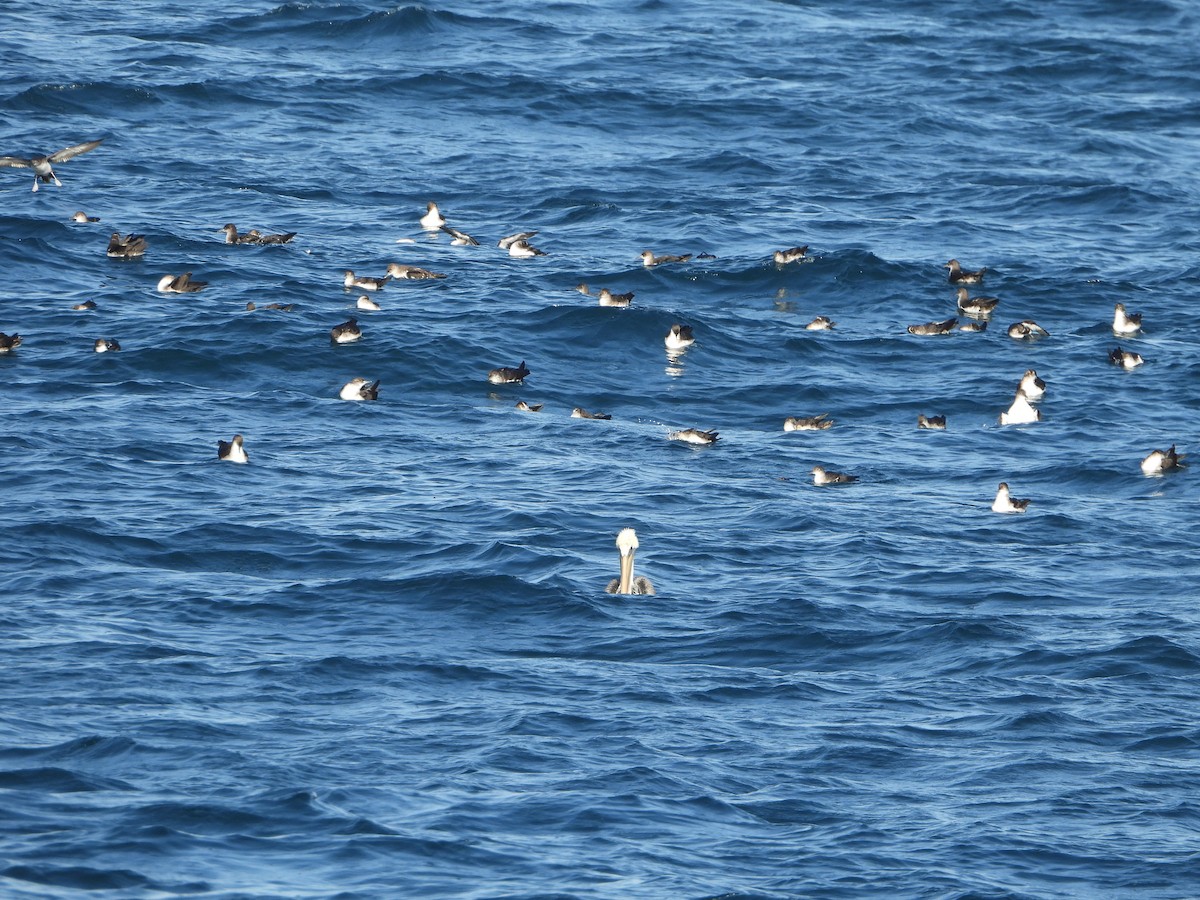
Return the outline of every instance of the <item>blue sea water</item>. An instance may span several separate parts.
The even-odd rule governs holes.
[[[0,895],[5,897],[888,898],[1180,898],[1200,895],[1200,492],[1194,471],[1145,478],[1138,462],[1154,448],[1200,453],[1200,58],[1200,11],[1186,0],[886,4],[668,0],[438,5],[361,2],[178,4],[149,0],[51,5],[11,0],[0,40],[0,153],[28,156],[103,137],[35,194],[29,169],[0,168],[0,329],[24,341],[1,359],[4,520],[0,527]],[[905,326],[956,315],[945,261],[989,269],[979,292],[1001,298],[987,332],[917,338]],[[379,276],[390,261],[428,266],[445,279],[386,285],[377,312],[355,312],[342,271]],[[638,529],[637,570],[654,580],[656,596],[608,596],[618,529]],[[1001,427],[996,420],[1030,367],[1048,382],[1041,423]],[[463,248],[417,226],[429,199],[481,245]],[[224,223],[298,235],[285,246],[228,246]],[[107,259],[110,232],[145,234],[144,259]],[[194,295],[156,293],[159,276],[187,271],[210,287]],[[528,229],[546,256],[512,260],[496,242]],[[1143,333],[1117,339],[1110,328],[1115,302],[1144,315]],[[990,512],[998,481],[1032,502],[1023,516]],[[577,283],[636,293],[630,309],[601,308]],[[837,421],[829,431],[784,433],[783,418],[826,412]],[[694,326],[697,344],[672,359],[662,339],[674,321]],[[352,376],[382,381],[377,403],[337,399]],[[218,462],[215,442],[244,434],[249,465]],[[1029,317],[1050,333],[1035,343],[1009,340],[1005,326]],[[487,371],[527,361],[525,385],[489,385]],[[719,430],[711,448],[666,440],[685,426]],[[850,486],[814,487],[815,464],[859,475]],[[364,340],[333,346],[328,329],[355,314]],[[697,255],[683,265],[641,266],[642,250]],[[1118,343],[1147,361],[1129,372],[1108,363]],[[806,262],[777,267],[770,252],[805,243]],[[918,431],[917,414],[946,414],[946,432]],[[573,406],[611,413],[611,422],[570,419]],[[803,328],[818,313],[837,321],[831,333]],[[96,338],[119,339],[120,353],[92,353]]]

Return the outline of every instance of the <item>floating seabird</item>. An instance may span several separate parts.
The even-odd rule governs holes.
[[[665,345],[668,350],[679,350],[684,349],[692,345],[695,340],[692,327],[690,326],[676,323],[672,325],[670,330],[665,338]]]
[[[253,301],[247,303],[245,309],[248,311],[253,311],[257,309],[264,309],[277,310],[286,312],[290,312],[294,310],[294,304],[283,304],[276,302],[265,304],[261,306],[257,306]]]
[[[830,428],[835,423],[826,412],[815,416],[805,417],[786,417],[783,424],[783,431],[824,430]]]
[[[640,256],[644,266],[650,267],[666,263],[681,263],[690,260],[692,256],[691,254],[677,255],[666,255],[656,256],[651,250],[644,250]]]
[[[808,245],[802,246],[784,250],[776,250],[773,254],[773,260],[778,265],[783,265],[801,260],[805,257],[808,250]]]
[[[390,280],[391,276],[387,275],[380,278],[365,276],[357,278],[352,270],[347,269],[344,273],[344,277],[343,284],[345,289],[357,288],[372,291],[379,291]]]
[[[446,278],[444,274],[415,266],[396,263],[389,263],[386,270],[388,276],[400,280],[424,280]]]
[[[353,401],[372,401],[378,399],[379,379],[372,383],[362,377],[355,377],[342,387],[339,395],[341,399]]]
[[[526,242],[531,238],[537,235],[538,231],[525,231],[523,232],[515,233],[501,238],[498,242],[498,247],[501,249],[509,250],[513,244],[519,241]]]
[[[545,252],[529,244],[527,240],[519,239],[508,245],[508,252],[511,257],[524,258],[547,255]]]
[[[919,413],[918,418],[918,429],[942,430],[946,430],[946,417],[943,415],[936,415],[927,417]]]
[[[1015,499],[1010,496],[1009,488],[1006,482],[1001,482],[998,487],[998,491],[991,507],[992,511],[999,513],[1023,513],[1030,503],[1030,499]]]
[[[0,353],[7,353],[17,348],[22,342],[22,338],[19,334],[15,333],[10,336],[0,331]]]
[[[445,223],[445,219],[440,212],[436,203],[431,201],[427,203],[427,213],[419,219],[422,229],[433,232],[440,230]]]
[[[1141,355],[1135,352],[1122,350],[1119,346],[1110,352],[1109,357],[1111,363],[1122,367],[1126,369],[1131,369],[1143,364],[1144,360]]]
[[[116,340],[101,339],[95,339],[94,346],[95,353],[113,352],[118,351],[122,348]]]
[[[526,366],[525,361],[522,360],[517,367],[499,367],[490,371],[488,375],[489,382],[496,384],[522,383],[524,378],[530,374],[530,370]]]
[[[380,311],[381,307],[378,303],[365,294],[358,297],[356,301],[356,308],[369,311]]]
[[[692,428],[685,429],[669,432],[668,439],[704,446],[712,445],[717,442],[719,436],[719,432]]]
[[[970,316],[985,318],[992,314],[999,302],[997,297],[978,297],[970,298],[968,290],[964,287],[958,287],[957,292],[957,307],[963,313]]]
[[[1140,462],[1142,473],[1148,476],[1165,474],[1170,471],[1186,467],[1183,461],[1187,454],[1177,454],[1174,443],[1167,451],[1154,450]]]
[[[932,322],[916,325],[911,325],[907,327],[907,332],[916,335],[942,335],[950,333],[958,322],[957,318],[951,318],[940,322]]]
[[[943,267],[949,269],[949,281],[952,283],[963,284],[974,284],[982,281],[986,268],[974,271],[963,270],[957,259],[952,259]]]
[[[260,233],[257,229],[251,229],[245,236],[245,242],[262,245],[274,245],[285,244],[289,242],[296,236],[296,232],[265,234]]]
[[[239,434],[235,434],[230,442],[218,440],[218,459],[236,463],[248,463],[248,455],[243,446],[243,436]]]
[[[33,168],[35,176],[32,189],[35,193],[39,188],[39,181],[43,183],[53,183],[61,188],[61,183],[53,171],[51,164],[62,163],[99,146],[103,139],[73,145],[45,156],[37,156],[30,158],[11,156],[0,156],[0,167]]]
[[[209,282],[201,281],[192,281],[190,271],[177,276],[167,274],[161,278],[157,285],[157,291],[162,292],[187,293],[199,292],[207,286]]]
[[[330,331],[331,339],[334,343],[346,343],[358,341],[362,336],[362,332],[357,323],[356,318],[350,318],[349,320],[333,327]]]
[[[74,305],[70,308],[75,311],[89,311],[97,309],[97,305],[94,301],[90,299]]]
[[[591,292],[589,286],[585,283],[581,282],[576,286],[575,290],[582,294],[586,296],[590,296]]]
[[[598,305],[606,307],[629,307],[635,294],[632,291],[621,294],[613,294],[608,288],[603,288],[599,291],[598,298]]]
[[[820,466],[816,466],[811,470],[813,477],[814,485],[842,484],[854,482],[858,480],[858,476],[851,475],[843,473],[828,471]]]
[[[518,402],[514,405],[517,410],[529,412],[540,412],[543,408],[543,404],[530,404],[523,400]]]
[[[1127,313],[1122,303],[1116,303],[1112,328],[1113,332],[1118,335],[1131,335],[1140,331],[1142,326],[1142,313]]]
[[[620,556],[620,578],[610,580],[605,592],[612,594],[643,595],[655,595],[655,589],[649,580],[643,576],[634,577],[633,572],[635,551],[640,546],[634,529],[626,527],[617,534],[616,543]]]
[[[599,420],[612,420],[611,414],[603,413],[592,413],[581,407],[576,407],[572,409],[571,417],[575,418]]]
[[[1046,383],[1037,375],[1036,370],[1031,369],[1026,371],[1019,385],[1019,389],[1024,393],[1029,400],[1035,400],[1039,399],[1044,395],[1046,387]]]
[[[77,211],[71,216],[73,222],[80,223],[88,223],[99,222],[100,218],[96,216],[90,216],[82,211]]]
[[[123,240],[118,232],[113,232],[107,250],[107,256],[115,258],[131,258],[144,255],[147,248],[147,243],[143,235],[130,234]]]
[[[443,224],[440,229],[452,237],[451,245],[455,246],[479,246],[479,241],[464,232]]]
[[[245,236],[239,235],[237,227],[234,223],[227,223],[219,230],[225,233],[225,243],[229,244],[252,243]]]
[[[812,321],[805,326],[806,330],[814,331],[823,330],[831,330],[835,327],[836,323],[826,316],[816,316]]]
[[[1007,331],[1008,337],[1018,340],[1028,340],[1043,336],[1049,336],[1049,332],[1032,320],[1023,320],[1008,327]]]
[[[1016,425],[1033,423],[1041,420],[1041,412],[1032,406],[1023,390],[1018,388],[1009,409],[1000,414],[1000,425]]]
[[[958,330],[962,332],[985,332],[988,327],[988,320],[977,321],[965,322],[958,326]]]

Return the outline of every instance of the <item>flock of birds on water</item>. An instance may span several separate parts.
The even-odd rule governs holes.
[[[922,336],[946,335],[954,331],[984,332],[1000,301],[997,297],[971,296],[968,286],[982,284],[987,269],[965,270],[956,258],[945,263],[949,282],[956,290],[958,311],[970,321],[960,323],[958,317],[907,326],[907,333]],[[99,147],[104,138],[70,146],[48,155],[28,157],[0,156],[0,167],[33,169],[33,192],[42,184],[62,185],[52,167]],[[621,573],[606,586],[609,594],[655,594],[653,584],[644,576],[633,576],[634,556],[639,544],[634,529],[626,527],[616,537]],[[1036,404],[1046,393],[1046,383],[1030,368],[1020,380],[1010,407],[999,415],[1000,425],[1030,424],[1042,420]],[[358,276],[351,270],[344,271],[344,289],[378,292],[390,281],[439,279],[447,276],[418,266],[390,263],[381,277]],[[454,246],[479,246],[478,240],[449,225],[435,202],[430,201],[418,223],[425,232],[445,232]],[[1154,450],[1141,461],[1140,468],[1145,476],[1159,476],[1185,467],[1184,458],[1173,445],[1165,450]],[[297,233],[262,234],[255,228],[241,234],[234,223],[224,225],[225,244],[278,245],[290,243]],[[113,233],[110,237],[106,255],[124,260],[145,255],[148,243],[143,235]],[[524,231],[501,238],[497,244],[513,258],[533,258],[547,254],[530,243],[537,231]],[[339,398],[350,401],[377,401],[380,383],[357,376],[341,388]],[[193,280],[191,272],[160,277],[156,290],[166,293],[194,293],[203,290],[208,282]],[[1142,328],[1141,313],[1128,313],[1122,303],[1115,304],[1112,331],[1118,337],[1136,335]],[[1031,499],[1012,498],[1007,482],[1000,482],[991,509],[997,513],[1025,513]],[[491,384],[521,384],[531,373],[523,359],[517,366],[500,366],[487,373]],[[695,342],[692,327],[676,322],[663,340],[669,354],[678,354]],[[229,441],[217,440],[217,457],[222,461],[247,464],[249,457],[239,433]],[[835,422],[825,413],[813,416],[785,418],[784,431],[826,430]],[[668,438],[704,447],[716,443],[720,434],[715,431],[687,428],[668,432]],[[1014,340],[1036,340],[1050,333],[1028,318],[1008,326],[1007,335]],[[857,482],[858,476],[815,466],[811,471],[815,485],[837,485]],[[330,338],[335,344],[352,343],[363,337],[356,317],[331,328]],[[808,245],[773,251],[772,258],[778,267],[808,261]],[[1110,363],[1130,370],[1145,363],[1141,355],[1118,346],[1110,352]],[[640,255],[645,267],[689,262],[692,254],[656,255],[648,249]],[[629,307],[634,293],[616,294],[604,287],[595,295],[600,306]],[[21,335],[0,332],[0,354],[10,353],[22,343]],[[946,429],[946,417],[918,415],[919,429]],[[837,324],[825,316],[817,316],[804,327],[812,331],[832,330]],[[95,353],[120,351],[117,340],[101,338],[95,340]],[[610,415],[575,407],[571,414],[574,418],[611,419]],[[381,307],[365,293],[356,300],[357,309],[377,312]],[[246,307],[291,311],[291,304],[270,303],[258,308],[252,301]],[[78,223],[99,222],[99,218],[77,211],[71,218]],[[537,413],[543,407],[519,400],[516,409]],[[94,301],[87,300],[72,307],[78,311],[96,310]],[[576,290],[587,296],[593,295],[587,284],[579,284]],[[404,237],[396,243],[416,243]],[[696,258],[713,258],[711,254],[699,254]]]

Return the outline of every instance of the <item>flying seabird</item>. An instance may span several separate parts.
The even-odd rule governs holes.
[[[962,270],[960,263],[957,259],[952,259],[943,267],[949,269],[949,280],[951,283],[964,284],[974,284],[982,281],[986,268],[974,271],[970,271]]]
[[[479,246],[479,241],[464,232],[443,224],[439,228],[452,237],[451,245],[455,246]]]
[[[1010,496],[1009,488],[1006,482],[1001,482],[998,487],[998,491],[991,507],[992,511],[999,513],[1023,513],[1030,503],[1030,499],[1015,499]]]
[[[1019,389],[1023,392],[1029,400],[1035,400],[1039,399],[1044,395],[1046,387],[1046,383],[1037,375],[1036,370],[1031,369],[1026,371],[1019,385]]]
[[[649,580],[643,576],[634,577],[633,573],[635,552],[639,545],[634,529],[626,527],[617,534],[616,543],[620,556],[620,577],[611,580],[606,589],[607,594],[628,594],[655,595],[655,589]]]
[[[824,430],[830,428],[835,423],[826,412],[815,416],[805,417],[786,417],[783,424],[783,431]]]
[[[1043,336],[1048,336],[1049,332],[1033,321],[1027,319],[1009,326],[1007,333],[1009,337],[1018,340],[1028,340]]]
[[[806,255],[808,249],[808,245],[802,246],[784,250],[776,250],[773,254],[773,260],[778,265],[783,265],[802,260]]]
[[[1141,365],[1145,362],[1141,355],[1135,352],[1122,350],[1119,346],[1110,352],[1109,357],[1111,363],[1122,367],[1126,369],[1131,369]]]
[[[1122,303],[1116,303],[1114,311],[1114,316],[1112,328],[1113,332],[1118,335],[1131,335],[1140,331],[1142,326],[1142,313],[1127,313]]]
[[[96,216],[90,216],[82,211],[77,211],[71,216],[73,222],[80,223],[88,223],[99,222],[100,218]]]
[[[372,401],[378,399],[379,379],[372,384],[362,377],[355,377],[341,388],[339,396],[342,400],[358,401],[363,400]]]
[[[668,439],[703,446],[707,446],[716,443],[719,436],[719,432],[692,428],[688,428],[669,432]]]
[[[115,340],[111,340],[99,338],[94,341],[94,350],[96,353],[113,352],[121,350],[119,343]]]
[[[7,353],[17,348],[22,342],[22,338],[19,334],[15,333],[10,336],[0,331],[0,353]]]
[[[112,232],[107,250],[107,256],[115,258],[131,258],[144,255],[147,248],[147,243],[143,235],[130,234],[123,240],[118,232]]]
[[[946,430],[946,417],[943,415],[936,415],[927,417],[919,413],[918,418],[918,429],[942,430]]]
[[[523,239],[517,239],[508,245],[508,252],[511,257],[524,258],[547,255],[545,252],[529,244],[527,240]]]
[[[1026,395],[1022,389],[1018,388],[1009,409],[1000,414],[1000,425],[1016,425],[1033,423],[1041,420],[1041,411],[1031,406]]]
[[[599,290],[598,299],[598,305],[606,307],[629,307],[635,294],[632,291],[620,294],[613,294],[608,288],[603,288]]]
[[[820,466],[816,466],[811,470],[813,477],[814,485],[842,484],[854,482],[858,480],[858,476],[851,475],[843,473],[828,471]]]
[[[191,280],[191,273],[187,272],[177,276],[167,274],[161,278],[157,285],[157,291],[162,292],[189,293],[202,291],[209,282]]]
[[[571,417],[575,418],[599,420],[612,420],[611,414],[603,413],[592,413],[581,407],[576,407],[572,409]]]
[[[423,229],[427,231],[434,232],[438,231],[445,224],[445,220],[440,212],[436,203],[431,201],[427,203],[427,211],[425,215],[420,218],[420,224]]]
[[[335,343],[347,343],[357,341],[363,336],[355,318],[350,318],[349,320],[333,327],[330,332],[331,340]]]
[[[352,270],[347,269],[344,272],[343,284],[345,289],[357,288],[372,291],[379,291],[390,280],[391,276],[387,275],[380,278],[365,276],[357,278]]]
[[[999,302],[997,297],[978,297],[970,298],[968,290],[964,287],[958,287],[957,292],[957,307],[963,313],[970,316],[985,318],[992,314]]]
[[[831,330],[835,327],[836,323],[826,316],[816,316],[812,321],[805,326],[806,330],[814,331],[823,330]]]
[[[519,241],[527,241],[539,233],[536,231],[526,231],[515,233],[501,238],[498,242],[498,248],[508,250],[515,243]]]
[[[248,455],[243,446],[243,436],[240,434],[235,434],[230,442],[218,440],[218,459],[236,463],[248,463]]]
[[[1186,454],[1177,454],[1174,443],[1167,451],[1154,450],[1139,464],[1143,473],[1148,476],[1166,474],[1164,473],[1186,467],[1182,460],[1186,457]]]
[[[522,383],[524,378],[530,374],[530,370],[526,366],[525,361],[522,360],[517,367],[499,367],[490,371],[488,375],[489,382],[496,384]]]
[[[692,254],[676,255],[669,255],[655,256],[653,252],[649,250],[644,250],[640,256],[644,266],[650,267],[665,263],[680,263],[685,262],[691,259]]]
[[[692,327],[690,326],[676,323],[672,325],[670,330],[665,338],[665,345],[668,350],[679,350],[684,349],[692,345],[695,340]]]
[[[51,165],[68,161],[76,156],[94,149],[104,140],[100,139],[74,145],[45,156],[37,156],[30,158],[11,156],[0,156],[0,167],[33,168],[35,176],[32,189],[35,193],[39,188],[39,181],[43,183],[53,183],[61,188],[61,183],[53,171]]]
[[[444,274],[415,266],[396,263],[389,263],[386,270],[388,276],[400,280],[424,280],[446,278]]]
[[[940,322],[932,322],[916,325],[911,325],[907,327],[907,332],[916,335],[942,335],[950,333],[957,323],[957,318],[951,318]]]

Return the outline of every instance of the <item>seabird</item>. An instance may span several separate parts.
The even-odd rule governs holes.
[[[1135,352],[1122,350],[1119,346],[1110,352],[1109,357],[1111,363],[1122,367],[1126,369],[1131,369],[1141,365],[1145,362],[1141,355]]]
[[[665,338],[665,345],[668,350],[679,350],[684,349],[692,345],[695,340],[692,327],[690,326],[676,323],[672,325],[670,330]]]
[[[508,247],[508,252],[511,257],[522,258],[528,258],[538,256],[547,255],[545,252],[529,244],[527,240],[519,239],[512,242]]]
[[[248,463],[248,456],[243,445],[243,436],[239,434],[235,434],[230,442],[218,440],[218,459],[236,463]]]
[[[655,595],[655,589],[649,580],[643,576],[634,577],[633,572],[635,552],[639,545],[634,529],[626,527],[617,534],[616,543],[620,556],[620,577],[611,580],[606,589],[607,594],[628,594]]]
[[[992,314],[999,302],[997,297],[969,297],[968,289],[960,286],[957,290],[957,307],[963,313],[970,316],[985,318]]]
[[[265,304],[260,307],[251,301],[247,303],[245,309],[248,311],[253,311],[257,309],[265,309],[278,310],[287,312],[291,312],[294,308],[294,304],[283,304],[276,302]]]
[[[1036,370],[1031,369],[1026,371],[1019,385],[1019,389],[1023,392],[1029,400],[1035,400],[1039,399],[1044,395],[1046,387],[1046,383],[1037,375]]]
[[[676,255],[669,255],[655,256],[651,250],[644,250],[640,256],[644,266],[650,267],[665,263],[680,263],[685,262],[691,259],[692,254]]]
[[[116,340],[100,339],[96,339],[94,343],[94,349],[96,353],[113,352],[118,351],[122,348]]]
[[[424,280],[446,278],[444,274],[411,265],[407,265],[396,263],[389,263],[386,270],[388,276],[400,280]]]
[[[1031,320],[1023,320],[1009,326],[1007,333],[1009,337],[1018,340],[1027,340],[1050,335],[1047,331],[1035,322]]]
[[[68,161],[76,156],[94,149],[99,146],[103,138],[74,145],[45,156],[37,156],[30,158],[11,156],[0,157],[0,167],[33,168],[35,175],[32,189],[35,193],[39,188],[39,181],[43,183],[53,183],[61,188],[61,183],[53,171],[51,165]]]
[[[364,294],[358,297],[356,301],[356,308],[361,310],[376,311],[381,311],[381,306],[368,296]]]
[[[571,417],[575,418],[599,420],[612,420],[611,414],[603,413],[592,413],[581,407],[576,407],[572,409]]]
[[[1174,443],[1167,451],[1154,450],[1139,464],[1143,473],[1148,476],[1165,474],[1170,471],[1185,467],[1183,460],[1187,454],[1177,454]]]
[[[776,250],[773,254],[773,260],[778,265],[783,265],[802,260],[806,255],[808,249],[808,245],[783,250]]]
[[[0,331],[0,353],[7,353],[17,348],[22,342],[22,338],[19,334],[15,333],[10,336]]]
[[[107,250],[107,256],[115,258],[130,258],[144,255],[147,248],[147,243],[143,235],[130,234],[123,240],[118,232],[113,232]]]
[[[355,377],[341,388],[339,396],[344,400],[356,401],[365,400],[372,401],[378,399],[379,379],[372,384],[362,377]]]
[[[806,330],[814,331],[823,330],[831,330],[835,327],[836,323],[826,316],[816,316],[812,321],[805,326]]]
[[[1009,488],[1006,482],[1001,482],[991,508],[995,513],[1023,513],[1029,504],[1030,499],[1015,499],[1010,496]]]
[[[496,384],[522,383],[524,378],[530,374],[530,370],[527,367],[523,359],[517,367],[499,367],[490,371],[488,375],[489,382]]]
[[[162,292],[189,293],[202,291],[209,282],[191,280],[191,273],[187,272],[177,276],[166,275],[161,278],[157,285],[157,291]]]
[[[704,446],[711,445],[718,441],[719,433],[715,431],[710,431],[693,428],[683,429],[669,432],[668,439]]]
[[[445,220],[440,212],[436,203],[431,201],[427,203],[427,211],[425,215],[420,218],[420,225],[424,230],[432,232],[438,231],[445,224]]]
[[[543,408],[543,404],[530,404],[523,400],[518,402],[514,405],[517,410],[529,412],[540,412]]]
[[[70,308],[75,311],[89,311],[97,309],[97,305],[94,301],[90,299],[74,305]]]
[[[515,243],[519,241],[527,241],[539,233],[536,231],[525,231],[502,237],[498,242],[498,248],[508,250]]]
[[[946,430],[946,417],[943,415],[936,415],[927,417],[919,413],[918,418],[918,429],[942,430]]]
[[[599,291],[598,298],[598,305],[606,307],[629,307],[635,294],[632,291],[621,294],[613,294],[608,288],[603,288]]]
[[[341,324],[335,326],[330,330],[331,340],[335,343],[347,343],[357,341],[363,336],[355,318],[350,318],[349,320]]]
[[[86,223],[99,222],[100,218],[96,216],[88,216],[84,211],[77,211],[72,216],[72,221],[79,223]]]
[[[464,232],[443,224],[440,229],[448,234],[452,237],[451,246],[479,246],[479,241]]]
[[[241,242],[262,245],[272,245],[285,244],[289,242],[296,236],[296,232],[268,234],[261,234],[258,229],[251,229],[244,237]]]
[[[1114,333],[1120,335],[1133,335],[1142,329],[1142,313],[1127,313],[1122,303],[1116,303],[1112,328]]]
[[[1018,388],[1009,409],[1000,414],[1000,425],[1016,425],[1033,423],[1041,420],[1041,412],[1030,404],[1024,391]]]
[[[820,466],[816,466],[811,470],[813,477],[814,485],[840,484],[856,482],[859,477],[843,473],[828,471]]]
[[[988,327],[988,320],[977,321],[965,322],[958,326],[958,330],[962,332],[985,332]]]
[[[974,271],[962,270],[960,263],[957,259],[952,259],[943,267],[949,269],[949,280],[951,283],[964,284],[974,284],[982,281],[986,268]]]
[[[932,322],[916,325],[911,325],[907,327],[907,332],[916,335],[943,335],[951,332],[957,323],[957,318],[951,318],[940,322]]]
[[[590,296],[591,292],[589,286],[585,283],[581,282],[576,286],[575,290],[582,294],[586,296]]]
[[[356,277],[352,270],[347,269],[344,273],[343,285],[345,289],[357,288],[372,291],[379,291],[390,280],[391,276],[387,275],[380,278],[364,276],[365,277]]]
[[[830,428],[835,423],[826,412],[815,416],[805,417],[786,417],[783,424],[783,431],[824,430]]]

